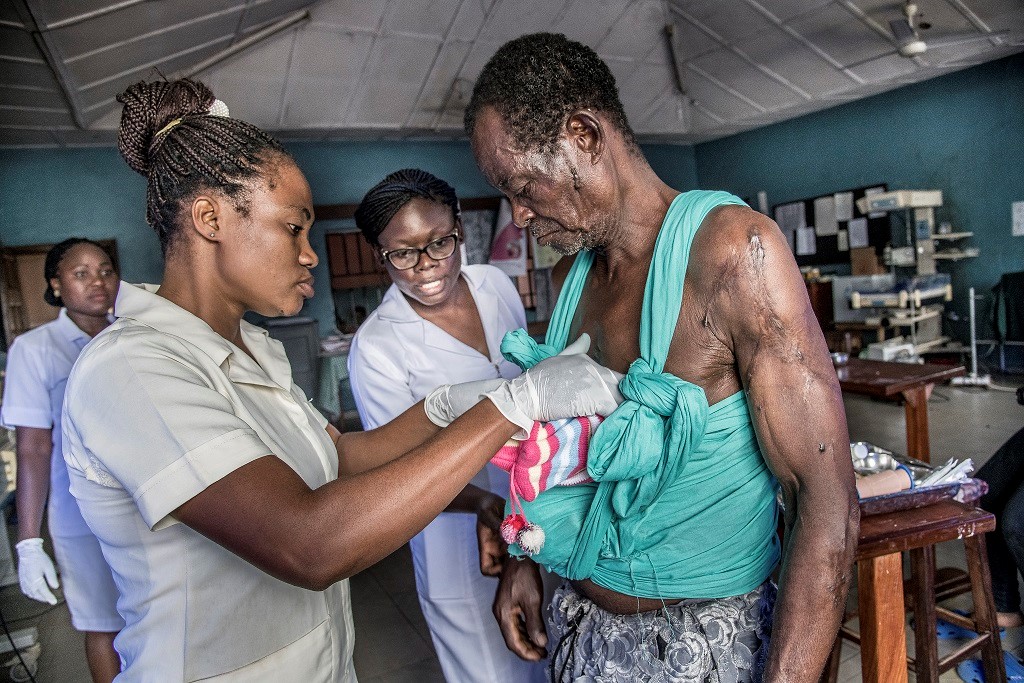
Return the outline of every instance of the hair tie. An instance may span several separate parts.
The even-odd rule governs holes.
[[[154,138],[158,137],[168,132],[183,121],[183,117],[180,117],[173,120],[161,129],[155,134]]]
[[[225,117],[229,117],[229,110],[226,104],[219,99],[215,99],[207,112],[207,115]],[[170,122],[162,128],[155,134],[154,138],[158,137],[168,132],[183,121],[185,117],[179,117]]]

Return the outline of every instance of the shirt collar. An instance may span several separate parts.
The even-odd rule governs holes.
[[[90,341],[91,337],[79,328],[69,316],[65,308],[61,308],[56,321],[56,326],[62,336],[69,342],[75,344],[80,348]]]
[[[227,361],[228,377],[234,381],[271,386],[269,379],[274,385],[289,390],[291,385],[291,369],[282,347],[271,343],[268,331],[242,320],[241,332],[247,347],[257,360],[256,362],[236,346],[214,331],[205,321],[156,293],[160,286],[149,284],[130,284],[122,281],[115,303],[115,315],[119,318],[129,318],[164,333],[184,340],[200,349],[222,368]]]

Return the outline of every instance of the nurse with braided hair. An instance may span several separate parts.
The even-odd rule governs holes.
[[[281,344],[241,318],[249,309],[265,316],[295,315],[313,294],[312,269],[319,261],[307,237],[315,216],[309,186],[292,158],[277,141],[252,125],[231,117],[202,83],[182,81],[135,84],[123,93],[119,148],[128,165],[147,178],[147,221],[157,232],[166,262],[161,286],[121,284],[115,307],[116,320],[84,350],[69,379],[64,406],[65,457],[74,495],[111,568],[120,596],[117,609],[127,622],[114,642],[124,667],[119,680],[354,681],[352,622],[347,579],[405,543],[448,505],[509,437],[539,421],[615,410],[614,375],[581,354],[557,356],[514,378],[485,386],[443,386],[378,430],[341,435],[312,407],[294,380]]]

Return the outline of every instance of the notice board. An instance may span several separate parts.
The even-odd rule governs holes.
[[[796,257],[799,266],[814,266],[850,262],[850,248],[871,246],[880,255],[885,245],[892,240],[889,213],[862,214],[856,207],[856,201],[869,193],[887,191],[887,183],[878,183],[773,205],[770,216],[778,223]]]

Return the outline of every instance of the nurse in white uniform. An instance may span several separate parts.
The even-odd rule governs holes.
[[[94,682],[110,682],[120,669],[120,662],[112,642],[124,623],[116,609],[117,591],[98,542],[86,524],[69,489],[68,472],[62,454],[61,414],[67,379],[77,358],[90,339],[110,324],[108,313],[118,289],[118,278],[109,255],[97,243],[73,237],[52,247],[43,264],[47,285],[44,297],[48,304],[61,307],[57,319],[22,334],[11,345],[0,421],[16,430],[18,537],[18,572],[22,592],[28,597],[52,604],[58,602],[52,591],[61,583],[40,537],[44,506],[47,511],[48,525],[73,626],[85,634],[85,650],[91,676]]]
[[[118,98],[123,104],[118,147],[131,168],[147,177],[148,222],[157,231],[166,260],[160,287],[122,284],[115,306],[116,320],[83,351],[68,381],[63,415],[64,444],[72,491],[111,568],[120,594],[117,608],[127,623],[114,642],[124,664],[119,681],[354,681],[352,620],[346,579],[400,547],[446,507],[509,437],[538,420],[615,410],[615,377],[582,354],[545,360],[516,379],[484,386],[447,385],[379,430],[341,435],[314,409],[294,382],[281,344],[241,318],[248,309],[266,316],[295,315],[314,291],[311,270],[319,261],[307,238],[314,219],[310,189],[298,166],[278,142],[250,124],[228,117],[226,109],[202,83],[181,81],[134,84]]]
[[[386,424],[444,383],[519,376],[520,368],[502,358],[499,345],[506,332],[527,326],[520,296],[508,275],[489,265],[462,266],[458,246],[461,239],[458,202],[453,187],[423,170],[407,169],[389,175],[366,194],[355,215],[357,225],[382,259],[394,284],[387,291],[380,306],[366,319],[354,338],[348,360],[352,390],[364,429]],[[483,575],[478,554],[478,519],[463,512],[444,512],[411,541],[418,596],[447,682],[457,683],[546,680],[544,664],[522,661],[507,648],[491,610],[498,579]],[[491,527],[499,524],[505,498],[509,489],[509,474],[488,463],[449,510],[487,511]]]

